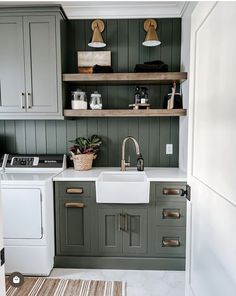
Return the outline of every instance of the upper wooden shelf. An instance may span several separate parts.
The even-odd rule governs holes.
[[[139,110],[125,109],[114,109],[92,110],[76,110],[66,109],[68,110],[64,110],[64,116],[67,117],[159,117],[166,116],[173,117],[186,116],[186,109],[173,109],[169,110],[165,109],[149,109],[147,110],[143,109]]]
[[[170,84],[174,82],[181,82],[187,79],[187,72],[159,72],[157,73],[118,73],[84,74],[63,74],[63,81],[68,82],[80,84],[120,84],[118,85],[125,84],[141,83],[144,84]]]

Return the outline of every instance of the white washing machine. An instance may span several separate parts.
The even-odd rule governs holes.
[[[64,170],[66,166],[66,159],[64,155],[8,155],[5,169],[5,173],[0,175],[0,193],[2,198],[4,229],[3,228],[5,252],[5,270],[7,274],[17,271],[25,275],[48,275],[53,267],[55,247],[54,244],[54,209],[53,186],[52,178],[57,174]]]

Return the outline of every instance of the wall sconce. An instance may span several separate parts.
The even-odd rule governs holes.
[[[144,23],[144,29],[147,33],[145,39],[145,40],[142,44],[145,46],[157,46],[161,44],[161,43],[156,32],[157,26],[157,22],[153,19],[146,19]]]
[[[101,33],[102,32],[104,31],[105,27],[104,22],[101,20],[97,20],[99,19],[92,21],[91,27],[93,31],[92,39],[91,40],[88,44],[88,46],[96,48],[106,47],[106,43],[104,43]]]

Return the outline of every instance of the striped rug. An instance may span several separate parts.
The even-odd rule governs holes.
[[[55,279],[51,278],[35,277],[25,277],[24,283],[21,287],[15,288],[10,285],[8,281],[6,281],[6,296],[125,296],[125,282],[112,281],[78,280]]]

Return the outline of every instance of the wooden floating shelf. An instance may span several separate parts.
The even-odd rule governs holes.
[[[87,85],[85,84],[120,84],[118,85],[125,84],[136,84],[140,83],[145,84],[169,84],[173,83],[173,81],[177,82],[181,82],[187,79],[187,72],[157,72],[155,73],[118,73],[84,74],[63,74],[63,81],[68,82]]]
[[[64,116],[67,117],[152,117],[169,116],[174,117],[182,116],[186,116],[186,109],[169,109],[171,110],[163,109],[146,109],[148,110],[142,109],[138,110],[120,109],[114,109],[92,110],[74,110],[66,109],[68,110],[64,110]]]

